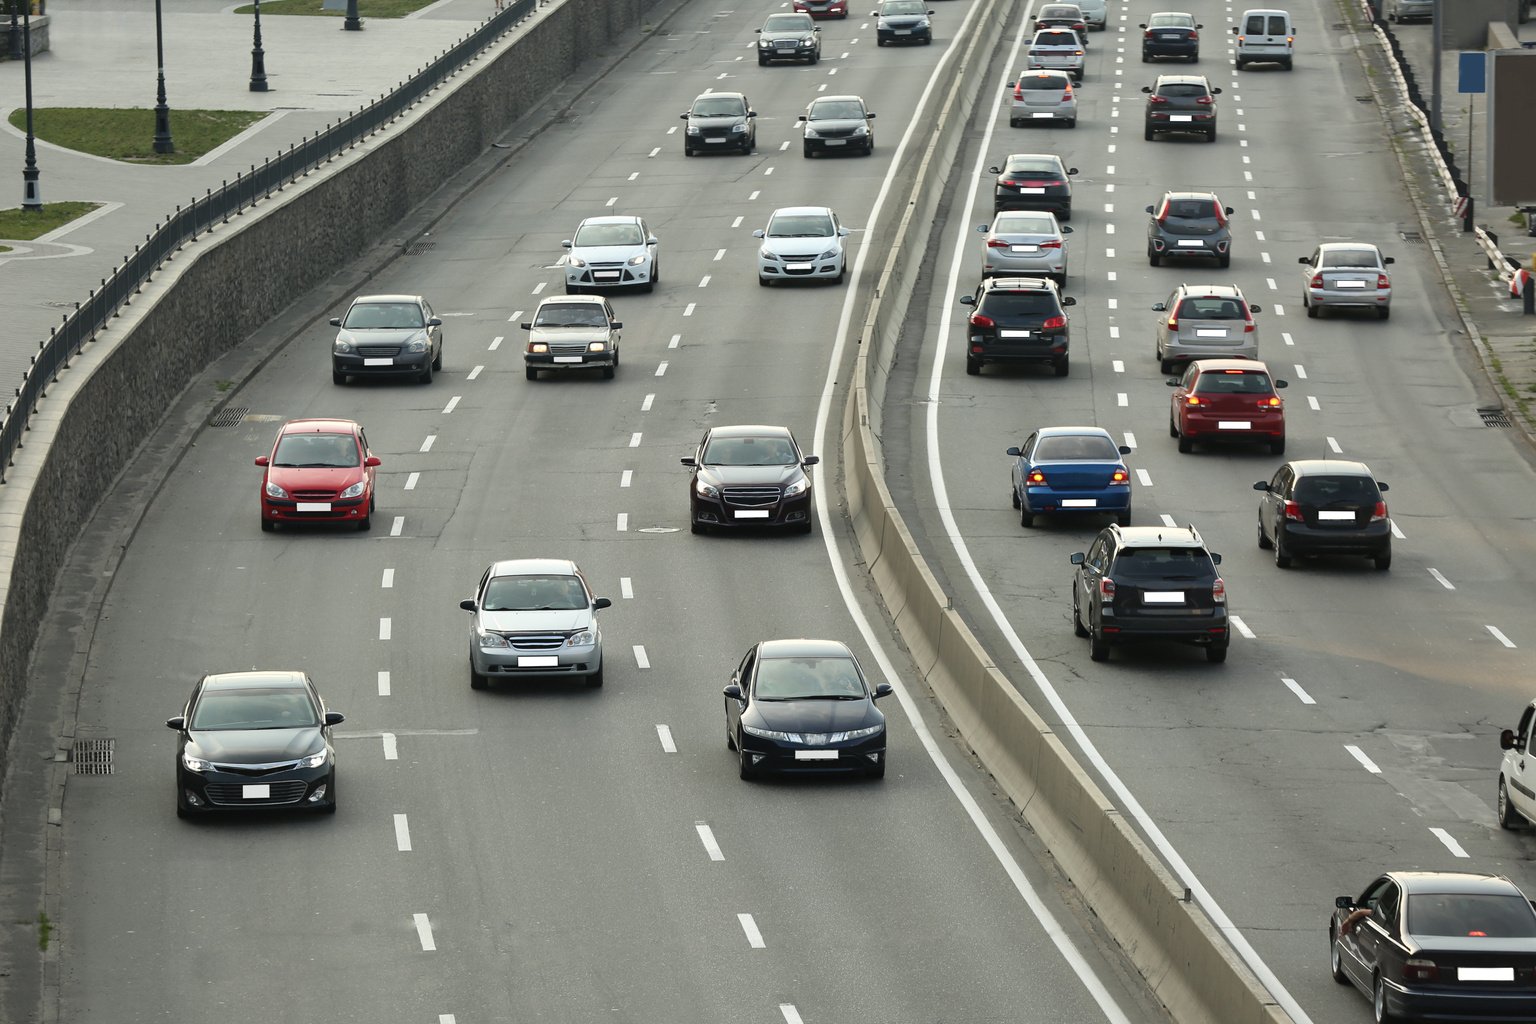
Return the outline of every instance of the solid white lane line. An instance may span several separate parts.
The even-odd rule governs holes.
[[[1112,368],[1114,373],[1121,373],[1125,372],[1124,361],[1116,359],[1112,361]]]
[[[646,395],[642,403],[641,410],[643,412],[647,412],[651,410],[656,395],[652,393]]]
[[[1308,398],[1309,408],[1314,411],[1320,411],[1320,407],[1317,397],[1309,395]]]
[[[1380,774],[1381,770],[1357,745],[1345,745],[1345,749],[1369,772],[1373,774]]]
[[[635,448],[640,447],[643,435],[642,432],[633,432],[629,442],[629,448]]]
[[[1443,843],[1453,856],[1460,858],[1468,858],[1469,855],[1456,839],[1449,834],[1445,829],[1437,827],[1430,827],[1430,831]]]
[[[669,753],[677,753],[677,748],[672,733],[668,725],[662,724],[657,724],[656,729],[660,744],[664,752]]]
[[[1153,486],[1151,478],[1147,470],[1143,468],[1137,467],[1136,472],[1141,486],[1145,487],[1149,487]]]
[[[1395,538],[1401,540],[1407,539],[1396,523],[1395,519],[1389,519],[1389,525],[1392,533]]]
[[[382,641],[387,641],[391,639],[392,631],[392,619],[389,617],[381,617],[379,620],[378,639]]]
[[[381,734],[381,739],[384,759],[388,761],[397,760],[398,754],[396,737],[394,733],[385,732]]]
[[[704,275],[701,279],[698,286],[700,288],[707,287],[711,278],[711,275]]]
[[[467,375],[467,380],[476,380],[484,368],[484,365],[476,365]]]
[[[628,521],[629,517],[627,513],[618,513],[616,524],[618,532],[627,532],[628,526]]]
[[[622,488],[626,488],[631,487],[633,471],[627,469],[621,472],[621,478],[619,486]]]
[[[461,400],[461,396],[452,396],[444,408],[442,414],[446,415],[451,413],[456,407]]]
[[[1136,438],[1134,433],[1130,431],[1126,431],[1124,434],[1124,444],[1134,450],[1137,446]]]
[[[431,928],[427,915],[423,913],[417,913],[413,915],[414,923],[423,951],[434,951],[436,947]]]
[[[667,361],[662,361],[658,366],[654,374],[656,377],[660,377],[664,376],[669,365]]]
[[[644,645],[633,645],[632,648],[638,669],[648,669],[651,667]]]
[[[419,450],[422,453],[429,453],[435,442],[436,435],[428,435],[424,440]]]
[[[1117,407],[1128,407],[1128,394],[1123,392],[1117,394]]]
[[[392,568],[387,568],[382,571],[381,588],[385,589],[389,589],[393,587],[395,570]]]
[[[387,670],[379,670],[377,673],[377,689],[378,695],[382,697],[391,695],[391,685],[390,672]]]
[[[737,917],[751,948],[765,948],[765,942],[751,914],[739,913]]]
[[[1511,649],[1516,648],[1516,644],[1511,641],[1498,627],[1489,624],[1484,626],[1496,640],[1497,639],[1504,647]]]
[[[1255,635],[1240,616],[1229,614],[1229,620],[1232,626],[1246,639],[1255,639]]]
[[[724,861],[725,857],[715,838],[713,832],[705,822],[696,822],[695,827],[701,841],[711,861]]]
[[[621,599],[633,599],[634,593],[633,589],[632,578],[627,576],[620,578]]]
[[[397,537],[401,535],[405,520],[405,516],[395,516],[392,523],[390,536]]]
[[[406,813],[395,813],[393,817],[398,852],[410,852],[412,847]]]
[[[1338,442],[1334,437],[1328,436],[1326,440],[1332,452],[1336,454],[1343,454],[1343,451]]]
[[[792,1004],[780,1004],[779,1009],[784,1018],[786,1024],[803,1024],[803,1021],[796,1007]]]
[[[1447,590],[1454,590],[1457,588],[1437,569],[1432,567],[1427,569],[1428,573]]]
[[[1281,681],[1285,685],[1300,699],[1303,704],[1313,705],[1317,702],[1293,679],[1288,677],[1282,677]]]
[[[413,471],[408,476],[404,486],[404,490],[414,490],[420,478],[420,473]]]

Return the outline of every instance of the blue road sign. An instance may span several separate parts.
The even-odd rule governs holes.
[[[1486,92],[1486,53],[1481,51],[1464,51],[1459,54],[1458,92],[1462,94],[1479,94]]]

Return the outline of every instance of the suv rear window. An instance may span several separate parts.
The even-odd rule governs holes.
[[[991,315],[1001,315],[1011,317],[1037,315],[1055,315],[1059,310],[1055,296],[1041,292],[1023,292],[993,291],[985,294],[979,308]]]
[[[1165,205],[1164,217],[1182,220],[1189,220],[1216,219],[1215,203],[1211,200],[1199,199],[1179,199],[1170,201]]]
[[[1038,90],[1051,91],[1062,91],[1069,86],[1060,76],[1047,75],[1045,76],[1037,75],[1020,79],[1019,88],[1026,91]]]
[[[1209,554],[1201,548],[1126,547],[1122,549],[1115,558],[1114,575],[1141,578],[1197,578],[1214,576],[1215,570]]]
[[[1194,391],[1199,394],[1209,395],[1222,394],[1271,394],[1274,390],[1269,374],[1259,371],[1228,370],[1202,373],[1197,380]]]
[[[1157,88],[1157,95],[1164,97],[1181,98],[1204,97],[1208,92],[1206,85],[1195,83],[1166,83]]]
[[[1336,502],[1375,502],[1380,500],[1380,494],[1375,481],[1367,477],[1351,475],[1310,475],[1299,478],[1294,489],[1295,500],[1309,504],[1325,505]]]
[[[1187,298],[1180,304],[1178,315],[1183,318],[1205,320],[1242,320],[1246,318],[1240,302],[1234,299],[1226,298],[1204,297],[1206,298]]]

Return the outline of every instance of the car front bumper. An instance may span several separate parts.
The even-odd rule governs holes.
[[[307,809],[326,809],[335,803],[335,766],[333,762],[311,769],[291,769],[268,773],[222,770],[193,772],[177,764],[177,805],[186,813]]]
[[[931,27],[901,26],[890,28],[877,28],[877,41],[887,43],[918,42],[930,42],[932,38]]]
[[[817,55],[817,50],[815,46],[804,46],[797,43],[793,43],[786,45],[777,45],[769,47],[759,47],[758,56],[760,61],[788,60],[799,61],[809,60]]]
[[[769,280],[806,280],[820,278],[834,278],[841,272],[842,260],[840,256],[825,258],[818,255],[813,257],[792,257],[785,259],[771,261],[759,257],[759,277]]]
[[[617,366],[616,352],[612,350],[601,352],[588,352],[578,355],[539,354],[525,353],[525,363],[528,368],[537,370],[552,371],[595,369]]]
[[[877,736],[842,744],[791,744],[742,733],[739,742],[749,771],[766,774],[825,774],[869,772],[881,766],[885,760],[886,737],[883,732]]]
[[[809,151],[834,153],[847,152],[861,152],[872,145],[871,135],[852,135],[837,137],[803,136],[804,147]]]
[[[694,495],[691,506],[691,522],[716,527],[779,527],[803,525],[810,522],[811,510],[811,492],[807,492],[766,505],[742,505],[733,503],[723,498],[712,498]]]
[[[517,648],[483,648],[472,638],[470,648],[470,660],[475,673],[493,678],[559,676],[563,675],[590,676],[599,671],[602,663],[601,644],[574,646],[563,646],[553,650],[521,650]]]
[[[330,523],[355,522],[365,517],[372,494],[366,493],[357,498],[344,500],[326,499],[274,499],[261,495],[261,514],[264,521],[285,523]]]
[[[430,350],[418,353],[404,353],[388,356],[369,356],[357,352],[347,353],[332,353],[333,372],[355,377],[419,376],[425,371],[432,358]]]
[[[653,261],[648,260],[645,264],[631,266],[627,264],[614,265],[592,264],[577,267],[567,264],[565,268],[566,285],[585,288],[624,287],[645,284],[651,280]]]

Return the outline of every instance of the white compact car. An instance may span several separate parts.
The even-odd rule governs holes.
[[[1383,256],[1375,245],[1367,243],[1321,243],[1310,257],[1299,257],[1298,261],[1302,266],[1302,302],[1309,317],[1316,318],[1323,308],[1336,307],[1373,310],[1379,319],[1390,317],[1391,283],[1387,268],[1395,260]]]
[[[567,294],[618,287],[639,287],[651,292],[659,279],[658,241],[641,217],[633,216],[599,216],[583,219],[573,238],[561,242],[567,253],[565,260],[565,290]]]
[[[1506,729],[1501,732],[1500,744],[1504,752],[1497,788],[1497,817],[1502,828],[1511,829],[1529,822],[1536,822],[1536,700],[1532,700],[1525,708],[1516,729]]]
[[[834,284],[842,283],[846,268],[846,256],[842,239],[850,232],[838,222],[837,214],[828,207],[784,207],[774,211],[765,229],[755,230],[752,235],[762,241],[758,256],[758,278],[760,285],[767,287],[781,281],[802,280],[827,280]]]

